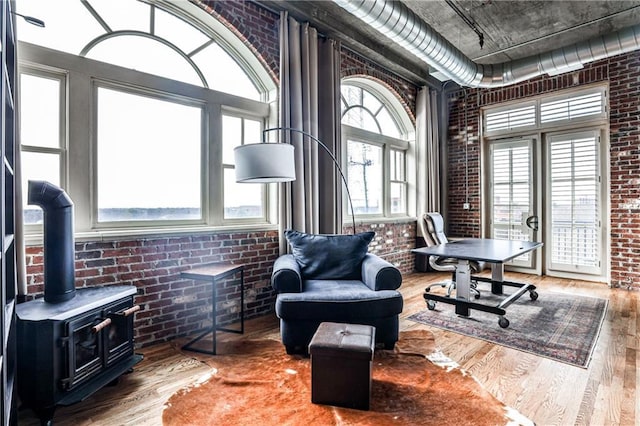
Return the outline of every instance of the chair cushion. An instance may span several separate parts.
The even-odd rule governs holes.
[[[361,279],[361,264],[368,251],[368,246],[375,234],[374,232],[366,232],[353,235],[342,235],[308,234],[293,230],[286,230],[285,235],[291,247],[294,257],[300,266],[301,272],[304,279],[334,279],[357,280]]]
[[[308,280],[303,283],[303,291],[299,293],[282,293],[277,296],[276,303],[276,313],[279,318],[306,320],[316,320],[348,323],[352,320],[366,318],[379,318],[397,315],[402,312],[403,304],[402,294],[394,290],[387,290],[373,291],[360,281],[356,280]]]

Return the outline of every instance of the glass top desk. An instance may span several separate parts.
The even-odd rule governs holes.
[[[542,242],[535,242],[508,240],[470,238],[446,243],[435,246],[414,249],[412,252],[425,255],[459,259],[455,270],[456,286],[455,298],[442,296],[425,292],[424,297],[430,310],[434,310],[436,301],[455,305],[456,314],[468,317],[471,309],[479,310],[499,315],[499,325],[503,328],[508,327],[509,321],[504,317],[507,307],[528,291],[532,301],[538,298],[535,285],[508,281],[504,281],[504,263],[524,254],[532,251],[542,246]],[[491,290],[493,294],[503,294],[503,286],[509,286],[519,288],[516,292],[510,295],[496,306],[492,306],[471,301],[470,290],[472,280],[469,261],[481,261],[491,264],[492,274],[491,278],[479,277],[473,277],[473,280],[491,283]]]

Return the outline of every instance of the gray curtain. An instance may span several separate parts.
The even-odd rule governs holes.
[[[442,183],[440,177],[440,152],[438,128],[438,116],[437,91],[423,86],[418,92],[416,110],[416,141],[418,149],[418,180],[419,184],[418,207],[418,215],[427,212],[441,212],[441,187]]]
[[[340,78],[339,73],[340,45],[334,41],[319,37],[316,30],[307,24],[301,24],[282,11],[280,23],[280,97],[279,126],[297,129],[309,133],[322,141],[336,157],[340,159]],[[286,252],[286,242],[283,236],[284,229],[293,229],[310,233],[339,233],[342,227],[340,178],[331,159],[315,141],[299,133],[283,130],[280,135],[281,141],[288,141],[295,146],[296,181],[281,185],[280,198],[280,242],[281,252]]]

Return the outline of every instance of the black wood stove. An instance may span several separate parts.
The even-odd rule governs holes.
[[[86,398],[104,386],[117,380],[120,376],[142,360],[142,356],[134,353],[133,326],[134,313],[140,309],[134,304],[135,286],[107,286],[76,289],[74,267],[73,204],[62,189],[43,181],[29,181],[29,203],[40,205],[44,212],[44,238],[45,290],[44,298],[18,304],[16,308],[17,314],[18,361],[17,386],[21,404],[34,410],[43,424],[51,424],[56,406],[73,404]]]

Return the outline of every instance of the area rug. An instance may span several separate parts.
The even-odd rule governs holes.
[[[287,355],[282,344],[274,340],[245,340],[234,343],[222,343],[217,347],[221,355],[209,356],[193,355],[212,367],[211,373],[188,388],[180,390],[167,401],[163,414],[164,426],[207,425],[278,425],[403,425],[432,424],[441,426],[467,424],[487,425],[514,424],[534,425],[531,421],[495,398],[472,377],[440,353],[434,350],[433,334],[425,329],[402,333],[395,351],[376,350],[373,363],[371,407],[368,411],[349,409],[311,403],[311,375],[309,358],[295,355]]]
[[[584,368],[587,367],[597,340],[606,311],[608,301],[604,299],[568,294],[539,291],[539,298],[533,302],[526,294],[507,308],[505,318],[509,319],[510,325],[504,329],[499,326],[497,315],[471,309],[471,315],[467,318],[456,315],[454,305],[438,302],[434,311],[426,309],[409,317],[410,320],[484,340],[501,345]],[[506,296],[494,296],[488,291],[484,291],[479,302],[489,305],[498,305]]]

